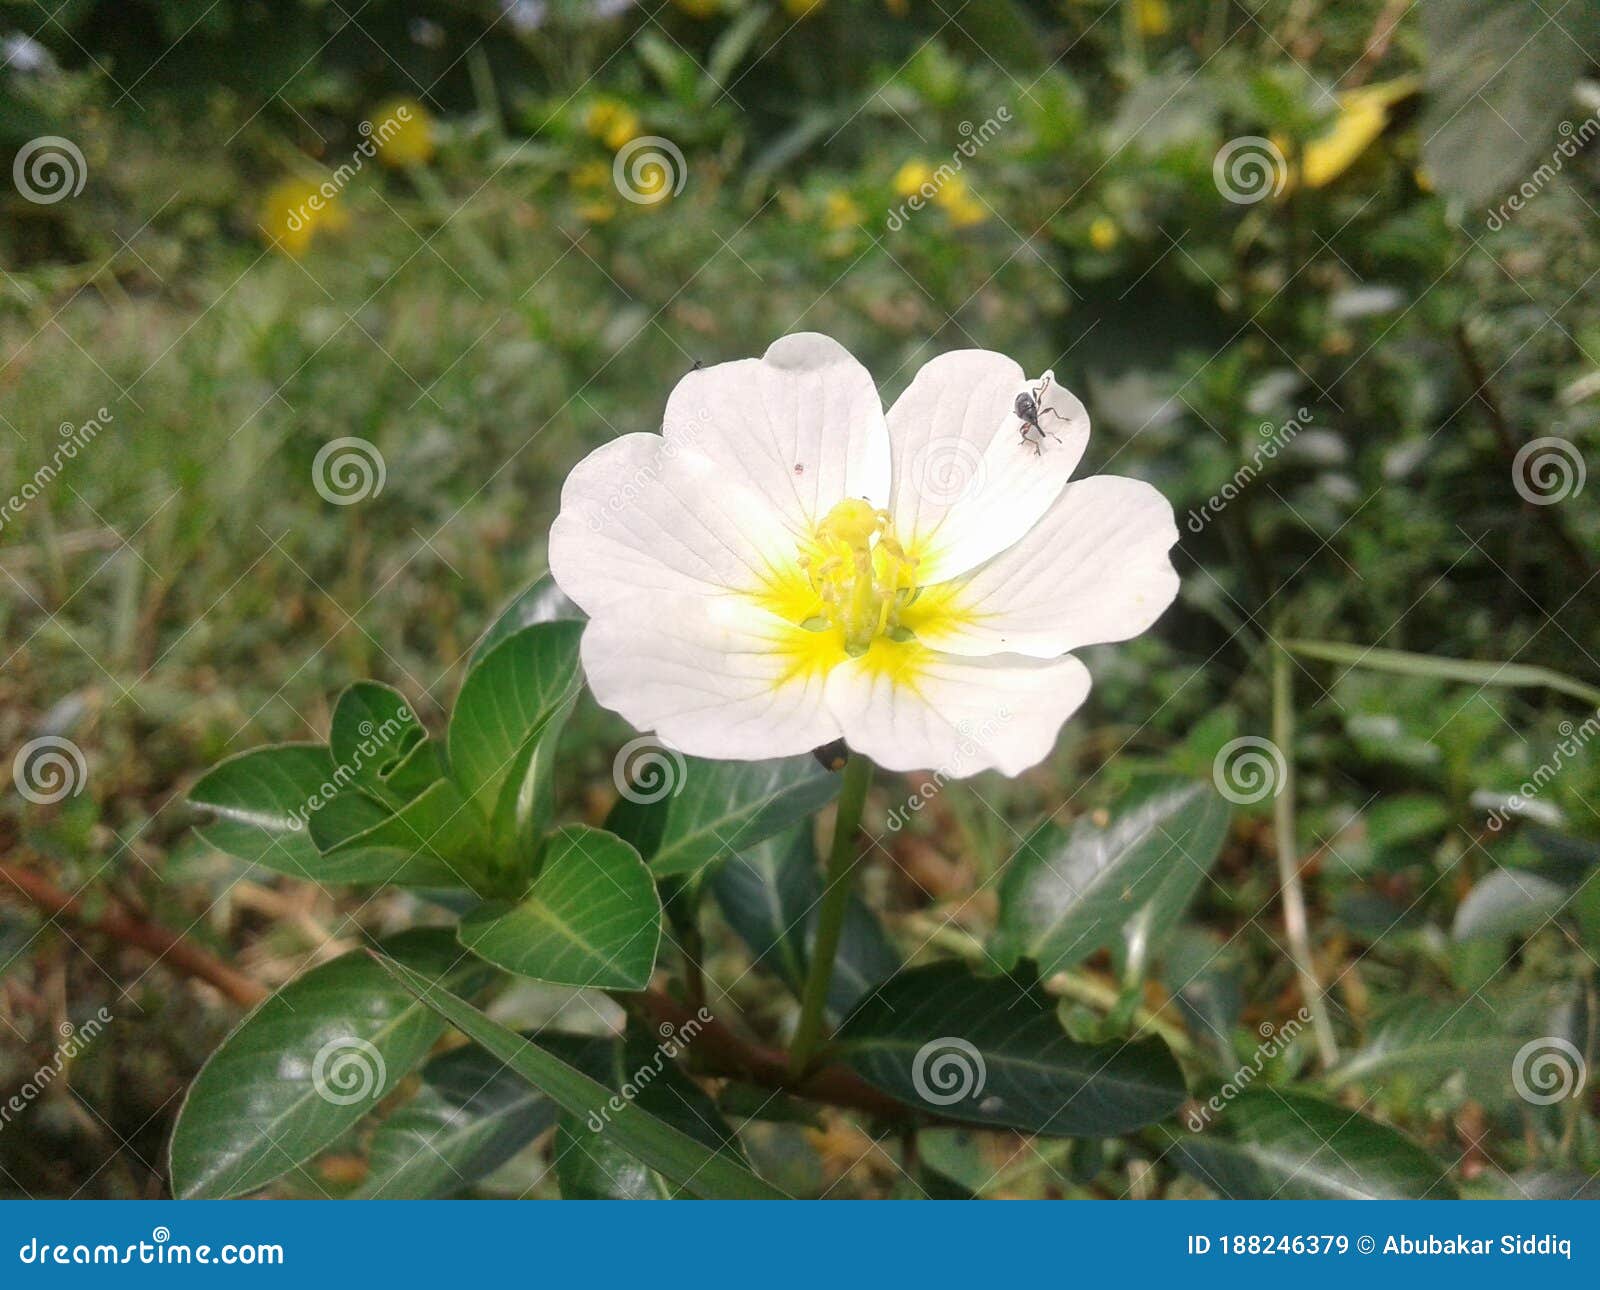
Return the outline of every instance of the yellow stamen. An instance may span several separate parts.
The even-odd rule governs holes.
[[[802,548],[798,561],[819,611],[805,615],[800,625],[837,632],[847,656],[861,657],[879,637],[895,638],[900,629],[899,613],[915,588],[915,562],[889,533],[889,515],[860,499],[847,499],[837,504],[816,528],[814,535]]]

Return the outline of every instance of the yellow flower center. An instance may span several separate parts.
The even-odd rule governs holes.
[[[799,625],[811,631],[837,631],[848,656],[860,657],[882,636],[894,641],[911,638],[900,617],[916,596],[915,563],[889,531],[889,515],[861,499],[847,499],[837,504],[817,527],[811,539],[801,545],[798,563],[815,598],[813,610]]]

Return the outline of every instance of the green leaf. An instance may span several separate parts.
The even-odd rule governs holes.
[[[1441,799],[1421,794],[1408,794],[1382,800],[1364,813],[1368,843],[1376,851],[1393,850],[1434,837],[1449,825],[1450,817],[1449,809]]]
[[[324,789],[332,797],[333,762],[326,747],[314,744],[281,744],[251,750],[225,759],[201,777],[188,794],[191,804],[214,813],[214,821],[198,830],[203,840],[222,852],[296,877],[318,879],[320,858],[306,823],[314,802],[321,802]]]
[[[583,626],[573,621],[528,626],[506,637],[474,663],[462,687],[451,718],[447,737],[450,774],[485,820],[494,821],[500,842],[510,841],[511,835],[498,830],[519,813],[515,801],[524,794],[534,794],[536,786],[525,783],[536,746],[547,739],[552,745],[579,690],[578,644]],[[547,757],[539,762],[541,770],[549,768]]]
[[[645,1111],[742,1167],[747,1163],[739,1138],[704,1091],[686,1076],[653,1034],[631,1029],[623,1041],[592,1039],[579,1048],[555,1047],[599,1083],[630,1097]],[[564,1113],[559,1118],[554,1151],[561,1192],[565,1199],[674,1199],[684,1192],[602,1134],[603,1120]]]
[[[390,783],[389,774],[426,734],[404,697],[389,687],[366,680],[348,687],[337,700],[330,728],[329,748],[335,766],[334,780],[341,788],[350,783],[397,807],[408,801]]]
[[[583,613],[559,588],[549,574],[545,574],[520,593],[509,603],[475,645],[469,665],[469,670],[498,644],[526,627],[549,622],[570,621],[582,623],[585,619]]]
[[[665,753],[680,764],[663,772],[672,786],[671,795],[656,803],[647,816],[659,816],[657,842],[647,859],[657,877],[695,873],[720,860],[745,851],[817,812],[837,795],[840,777],[809,756],[745,762],[704,760]]]
[[[1167,1047],[1157,1039],[1102,1045],[1079,1044],[1060,1030],[1053,1001],[1039,988],[1005,977],[977,978],[961,963],[940,963],[903,972],[869,994],[845,1021],[836,1038],[839,1056],[871,1083],[912,1107],[970,1123],[1061,1136],[1112,1136],[1172,1115],[1187,1095],[1182,1075]]]
[[[808,825],[767,840],[730,860],[717,870],[710,885],[730,925],[749,947],[757,965],[773,973],[798,996],[803,987],[823,886]],[[842,1016],[866,991],[898,970],[902,962],[870,908],[853,895],[842,929],[829,996],[830,1011]]]
[[[1137,944],[1146,945],[1175,922],[1218,856],[1229,825],[1229,809],[1209,783],[1162,780],[1117,807],[1112,819],[1103,827],[1086,815],[1067,826],[1049,820],[1024,842],[1004,872],[1000,889],[1001,913],[990,951],[1007,968],[1027,957],[1048,977],[1119,941],[1132,923]]]
[[[494,901],[469,914],[460,926],[460,941],[482,958],[521,975],[556,984],[604,989],[637,990],[646,987],[653,971],[661,933],[661,905],[650,872],[630,845],[606,832],[584,826],[568,826],[550,836],[539,873],[525,897],[514,905]]]
[[[1445,1170],[1429,1154],[1390,1127],[1339,1106],[1308,1095],[1262,1090],[1245,1092],[1223,1108],[1216,1126],[1202,1134],[1173,1134],[1169,1159],[1226,1199],[1452,1199],[1456,1195]]]
[[[444,1030],[438,1019],[364,951],[354,951],[304,973],[254,1009],[224,1041],[195,1078],[180,1109],[170,1151],[173,1191],[180,1198],[235,1196],[258,1189],[326,1148],[378,1103],[425,1055]],[[486,974],[443,930],[408,932],[383,943],[384,952],[410,965],[424,981],[446,980],[459,987]]]
[[[1566,903],[1568,891],[1560,885],[1526,871],[1496,869],[1478,882],[1462,901],[1456,912],[1452,935],[1457,940],[1530,934],[1545,925]]]
[[[416,1097],[385,1119],[372,1141],[368,1178],[360,1194],[370,1198],[437,1198],[461,1192],[506,1162],[555,1122],[557,1110],[547,1097],[481,1048],[468,1045],[432,1058],[421,1071],[423,1084]]]
[[[1521,0],[1432,0],[1421,8],[1422,28],[1428,48],[1428,97],[1420,131],[1427,170],[1444,191],[1477,208],[1515,186],[1538,156],[1554,150],[1556,123],[1570,106],[1571,93],[1600,37],[1590,0],[1550,7]]]
[[[586,1119],[592,1113],[600,1119],[604,1136],[695,1196],[710,1199],[780,1199],[782,1194],[746,1169],[641,1108],[636,1101],[622,1098],[541,1043],[503,1028],[463,1000],[400,963],[384,961],[389,971],[448,1022],[552,1098],[565,1111]]]
[[[326,881],[479,888],[496,855],[484,821],[451,781],[440,779],[394,813],[357,792],[340,792],[312,817],[311,832],[323,852],[319,877]]]
[[[1441,1003],[1413,999],[1382,1020],[1366,1043],[1326,1076],[1333,1089],[1354,1082],[1384,1085],[1397,1073],[1406,1073],[1433,1089],[1457,1071],[1465,1075],[1470,1094],[1482,1102],[1501,1102],[1511,1093],[1510,1077],[1515,1053],[1527,1035],[1512,1030],[1513,1020],[1505,1005],[1495,1006],[1481,1000]]]
[[[400,802],[409,802],[438,780],[444,777],[445,771],[441,744],[428,737],[416,742],[400,760],[383,773],[391,794]]]

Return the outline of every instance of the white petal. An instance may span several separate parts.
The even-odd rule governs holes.
[[[773,560],[793,558],[794,542],[768,509],[706,459],[652,434],[628,434],[600,447],[578,464],[563,486],[560,512],[550,532],[549,557],[552,574],[563,591],[592,617],[611,605],[655,594],[690,595],[757,588]]]
[[[1178,577],[1167,554],[1179,537],[1171,506],[1157,490],[1142,481],[1114,476],[1096,476],[1069,485],[1047,515],[1021,540],[951,588],[949,613],[933,615],[918,638],[931,648],[975,656],[1008,652],[1049,659],[1086,645],[1130,639],[1149,628],[1177,595]]]
[[[839,737],[839,727],[825,705],[821,673],[785,678],[793,663],[780,649],[785,633],[795,630],[729,596],[670,599],[658,597],[613,607],[586,626],[581,643],[581,659],[594,697],[642,732],[654,732],[667,745],[689,755],[715,759],[752,760],[803,753]]]
[[[968,350],[944,354],[926,363],[887,415],[893,455],[894,480],[890,507],[898,540],[919,556],[918,577],[923,584],[942,581],[973,568],[1015,542],[1049,509],[1084,453],[1090,422],[1082,404],[1049,374],[1031,383],[1013,360],[991,351]],[[1036,391],[1048,378],[1038,422],[1045,435],[1036,445],[1024,439],[1014,405],[1018,394]]]
[[[663,431],[669,442],[694,449],[764,500],[782,518],[795,536],[804,536],[841,499],[860,496],[881,507],[887,503],[889,487],[889,446],[880,399],[868,371],[833,339],[814,333],[799,333],[777,340],[762,358],[729,362],[687,374],[674,389],[667,405]]]
[[[870,665],[869,659],[849,660],[828,675],[827,702],[838,718],[849,746],[889,770],[938,769],[946,778],[963,778],[991,768],[1013,776],[1044,759],[1051,752],[1061,725],[1082,703],[1090,690],[1090,674],[1076,658],[1069,656],[1047,662],[1018,658],[965,658],[929,653],[910,679],[897,680]]]

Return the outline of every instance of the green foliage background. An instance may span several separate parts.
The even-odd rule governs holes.
[[[864,885],[900,950],[957,955],[996,924],[992,879],[1044,816],[1090,817],[1151,771],[1204,779],[1231,738],[1272,732],[1274,641],[1310,639],[1549,669],[1595,686],[1600,515],[1593,484],[1548,507],[1526,503],[1512,483],[1523,444],[1559,435],[1586,461],[1600,441],[1600,175],[1585,129],[1600,108],[1593,64],[1600,4],[1575,0],[1554,17],[1516,0],[1226,0],[770,4],[176,3],[4,0],[0,31],[30,36],[0,73],[0,150],[61,134],[83,151],[88,181],[77,197],[42,206],[0,187],[0,494],[32,476],[70,426],[110,413],[94,443],[0,532],[0,749],[60,733],[87,753],[85,790],[50,808],[0,795],[0,853],[78,895],[86,919],[111,903],[144,911],[271,984],[427,914],[414,895],[340,896],[245,869],[197,836],[185,794],[212,762],[266,742],[325,738],[338,691],[361,676],[383,679],[440,731],[478,636],[538,574],[565,470],[599,442],[657,425],[668,389],[694,363],[746,356],[790,329],[834,334],[895,394],[933,353],[975,344],[1056,373],[1085,398],[1097,428],[1082,471],[1132,473],[1161,487],[1180,516],[1181,600],[1145,639],[1086,653],[1097,686],[1048,763],[1019,780],[950,785],[898,832],[883,826],[913,784],[881,781],[867,816],[882,841]],[[924,1136],[921,1182],[1005,1195],[1195,1195],[1273,1134],[1305,1133],[1331,1102],[1402,1130],[1467,1194],[1575,1193],[1600,1169],[1595,1090],[1540,1108],[1511,1092],[1510,1057],[1528,1038],[1564,1036],[1594,1064],[1600,923],[1600,757],[1583,731],[1594,705],[1550,689],[1373,670],[1361,653],[1292,661],[1295,850],[1305,860],[1314,946],[1345,1064],[1321,1070],[1309,1030],[1284,1047],[1238,1110],[1237,1128],[1170,1151],[1155,1136],[1051,1141],[943,1130]],[[59,1024],[110,1006],[116,1026],[0,1136],[6,1192],[106,1196],[160,1195],[177,1101],[237,1011],[69,919],[47,919],[0,887],[0,1094],[53,1059]],[[1090,1039],[1151,1008],[1220,1080],[1302,1005],[1278,903],[1271,801],[1237,809],[1218,862],[1130,994],[1115,946],[1082,964],[1060,1013],[1069,1033]],[[339,195],[343,222],[292,258],[263,237],[263,201],[286,176],[316,184],[354,153],[367,114],[400,94],[436,119],[436,155],[411,172],[368,165]],[[748,1145],[788,1190],[882,1196],[907,1183],[864,1121],[831,1116],[824,1127],[763,1125]],[[631,732],[583,698],[562,742],[558,810],[598,825],[612,802],[611,756]],[[684,152],[683,191],[656,206],[618,200],[598,124],[621,113]],[[1340,119],[1335,91],[1415,77],[1381,131],[1330,183],[1304,183],[1297,160]],[[793,1005],[729,927],[710,919],[706,965],[761,1030],[781,1035]],[[310,484],[317,451],[341,435],[370,439],[387,463],[383,492],[356,507],[330,506]],[[1283,193],[1247,205],[1225,200],[1212,173],[1219,148],[1240,135],[1270,139],[1290,161]],[[906,166],[938,167],[1003,108],[1003,126],[962,169],[973,209],[939,203],[894,223]],[[358,1127],[277,1190],[306,1195],[359,1189],[371,1130]],[[511,1025],[597,1022],[573,993],[528,986],[503,1007]],[[541,1141],[473,1184],[491,1194],[556,1193]],[[1205,508],[1288,419],[1304,428],[1214,515]],[[1533,814],[1491,831],[1487,812],[1553,762]],[[1556,885],[1560,906],[1540,906],[1508,873]],[[549,1123],[512,1097],[530,1137]]]

